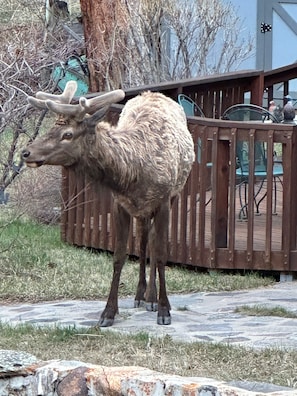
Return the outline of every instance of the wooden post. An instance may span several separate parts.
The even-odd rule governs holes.
[[[263,106],[263,102],[264,84],[264,74],[262,71],[259,75],[259,76],[253,78],[251,85],[251,103],[259,106]]]
[[[225,140],[218,140],[217,163],[217,169],[216,192],[217,190],[216,199],[216,214],[215,212],[216,223],[215,242],[216,248],[220,248],[227,247],[228,216],[228,197],[229,175],[229,141]]]

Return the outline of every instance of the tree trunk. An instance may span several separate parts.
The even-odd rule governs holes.
[[[121,66],[118,61],[117,52],[123,44],[117,40],[118,32],[123,32],[125,16],[125,9],[120,0],[80,0],[86,47],[86,52],[90,74],[90,92],[95,92],[112,89],[119,88],[121,84]]]

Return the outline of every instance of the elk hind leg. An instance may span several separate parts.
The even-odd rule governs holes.
[[[159,280],[159,289],[158,308],[157,323],[160,325],[171,325],[171,318],[170,311],[171,307],[167,296],[165,274],[165,267],[167,262],[168,256],[168,232],[169,220],[170,206],[169,201],[161,205],[160,210],[156,213],[154,222],[155,226],[155,237],[154,249],[156,257],[156,265],[158,270]]]
[[[151,269],[149,282],[146,295],[147,309],[152,310],[158,310],[158,314],[157,323],[163,325],[167,325],[171,324],[171,320],[170,311],[171,307],[167,296],[165,276],[165,266],[167,262],[168,229],[169,215],[169,201],[162,204],[155,214],[150,233],[150,265]],[[157,301],[156,276],[156,270],[158,270],[159,280],[159,297]]]
[[[145,299],[146,303],[145,303],[147,312],[148,311],[157,311],[158,307],[158,302],[156,282],[156,260],[155,251],[154,249],[156,237],[155,232],[155,226],[153,221],[149,234],[149,244],[150,254],[149,252],[150,260],[150,270],[149,279],[145,295]]]
[[[147,252],[148,235],[149,229],[150,219],[146,218],[137,218],[137,234],[139,238],[140,254],[139,261],[140,262],[139,269],[139,279],[135,298],[134,305],[135,308],[142,306],[144,306],[145,302],[145,294],[147,285],[146,280],[146,274]]]

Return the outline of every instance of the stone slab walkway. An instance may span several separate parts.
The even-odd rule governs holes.
[[[143,308],[133,308],[134,302],[132,297],[119,300],[119,307],[120,313],[116,318],[114,325],[107,329],[128,333],[147,332],[153,336],[162,336],[169,335],[174,339],[188,342],[197,341],[219,342],[257,348],[269,347],[290,348],[297,348],[297,319],[276,317],[260,317],[246,316],[233,312],[237,306],[248,305],[263,305],[267,307],[281,306],[297,314],[297,282],[282,282],[270,287],[244,291],[213,293],[197,293],[182,295],[173,295],[169,296],[172,307],[172,324],[168,326],[156,325],[156,312],[148,312]],[[7,305],[0,305],[0,320],[11,324],[28,323],[35,323],[39,325],[75,325],[79,327],[88,327],[96,325],[101,312],[105,305],[105,301],[69,301],[65,300],[48,303]]]
[[[270,287],[243,291],[228,292],[198,293],[169,296],[172,309],[172,324],[168,326],[160,326],[156,324],[156,312],[148,312],[143,308],[135,309],[133,297],[120,300],[119,305],[120,314],[116,317],[115,324],[107,329],[117,332],[128,333],[147,332],[152,336],[169,336],[178,341],[189,342],[197,341],[214,342],[257,348],[271,347],[284,348],[297,348],[297,319],[276,317],[257,317],[241,315],[234,312],[236,307],[244,305],[261,305],[272,308],[278,306],[282,307],[297,314],[297,282],[282,282]],[[33,304],[0,304],[0,321],[12,324],[29,323],[39,325],[54,325],[84,327],[96,326],[101,311],[105,308],[105,301],[72,301],[65,300],[52,302]],[[288,388],[278,387],[272,384],[246,383],[241,384],[236,382],[231,384],[252,392],[263,392],[268,395],[277,395],[282,394],[282,390],[289,395],[297,395],[297,390]]]

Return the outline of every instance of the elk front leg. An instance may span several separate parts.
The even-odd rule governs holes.
[[[150,311],[158,309],[157,323],[161,325],[167,325],[171,324],[171,320],[170,311],[171,307],[167,296],[165,276],[165,266],[167,262],[168,227],[169,217],[169,201],[161,205],[159,209],[155,214],[150,235],[150,262],[151,270],[149,283],[147,293],[147,307],[151,307]],[[159,281],[159,295],[158,304],[156,304],[157,299],[156,284],[156,268],[158,269]]]
[[[134,305],[135,308],[139,307],[144,305],[145,299],[145,293],[147,284],[146,283],[146,271],[147,251],[148,233],[149,229],[150,219],[144,218],[137,218],[137,234],[139,238],[140,253],[139,262],[140,260],[139,273],[139,279],[135,298]]]
[[[115,204],[114,213],[116,236],[114,257],[113,264],[113,276],[110,290],[109,295],[106,306],[100,317],[98,325],[104,327],[112,326],[115,316],[118,312],[118,291],[121,273],[125,261],[127,249],[127,242],[129,233],[130,217],[126,210],[119,205]]]

